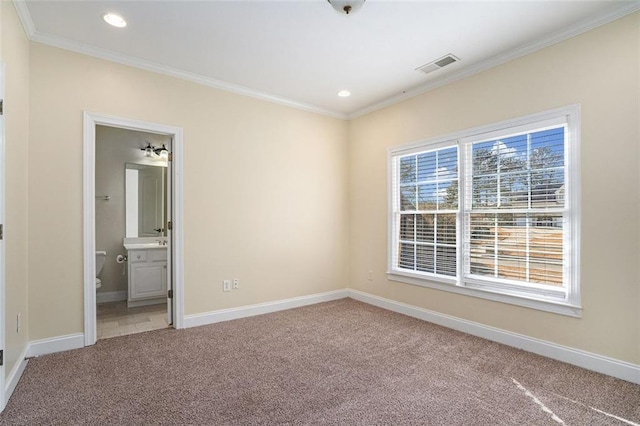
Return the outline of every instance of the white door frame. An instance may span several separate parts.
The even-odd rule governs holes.
[[[174,258],[172,271],[174,328],[184,328],[184,297],[183,215],[183,177],[182,172],[183,150],[183,128],[84,111],[83,118],[83,176],[84,274],[84,334],[85,346],[95,345],[97,338],[96,297],[95,280],[96,276],[95,253],[96,246],[95,235],[95,141],[96,125],[101,125],[151,133],[156,133],[171,136],[173,140],[172,155],[172,175],[173,185],[172,204],[171,208],[173,213],[172,230],[172,239]]]
[[[0,350],[3,350],[3,362],[0,368],[0,413],[4,410],[7,401],[5,399],[5,367],[7,356],[7,352],[5,334],[5,318],[6,314],[5,289],[6,260],[5,253],[5,238],[0,239]],[[0,223],[4,224],[6,219],[5,212],[5,177],[6,167],[5,158],[6,134],[4,113],[0,117]],[[0,99],[4,99],[5,91],[5,65],[4,61],[0,61]],[[18,364],[22,361],[18,358],[17,362]],[[11,392],[10,390],[7,397]]]

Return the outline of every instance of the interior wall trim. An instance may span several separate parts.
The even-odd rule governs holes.
[[[127,291],[114,291],[110,292],[96,292],[96,303],[103,303],[121,301],[127,300]]]
[[[538,339],[444,314],[352,289],[348,289],[348,297],[375,306],[469,334],[574,365],[582,368],[611,376],[634,383],[640,384],[640,366],[620,360]]]
[[[173,248],[172,262],[174,267],[171,269],[174,294],[172,301],[173,315],[173,328],[183,328],[184,308],[184,234],[183,185],[183,129],[179,127],[98,113],[83,111],[83,232],[84,298],[84,335],[86,347],[95,344],[97,340],[97,329],[95,271],[95,155],[96,125],[103,125],[125,129],[162,134],[172,137],[171,181],[173,186],[172,203],[171,209],[173,229],[170,235],[170,244]]]
[[[640,365],[631,363],[515,333],[396,301],[353,289],[343,289],[333,291],[263,303],[184,316],[184,327],[194,327],[269,313],[345,298],[351,298],[378,307],[503,344],[567,363],[634,383],[640,384]],[[24,358],[42,355],[84,347],[84,334],[78,333],[57,337],[31,341],[21,362],[17,363],[9,377],[7,388],[7,399],[10,394],[9,389],[13,391],[26,365]]]
[[[32,39],[36,32],[34,24],[28,8],[26,4],[25,0],[14,0],[13,3],[19,18],[22,24],[26,34],[29,39]]]
[[[26,345],[23,351],[20,355],[17,361],[8,375],[5,387],[4,398],[2,405],[3,409],[5,407],[14,391],[27,365],[28,361],[27,359],[28,345]]]
[[[32,41],[90,56],[178,78],[222,90],[263,100],[274,103],[339,119],[350,120],[387,107],[435,89],[463,79],[558,43],[613,21],[640,10],[640,2],[625,3],[605,14],[578,23],[534,42],[519,46],[505,53],[489,58],[459,72],[447,75],[396,96],[393,96],[347,114],[267,93],[171,67],[121,54],[109,50],[93,47],[61,37],[48,35],[37,31],[24,0],[13,0],[28,38]]]
[[[430,82],[386,99],[346,115],[348,120],[357,118],[436,89],[490,69],[572,38],[640,10],[640,2],[630,2],[621,5],[610,12],[576,24],[555,33],[550,34],[542,39],[519,46],[511,50],[479,62],[462,70],[434,80]]]
[[[35,357],[48,354],[81,348],[85,347],[84,342],[85,337],[83,333],[75,333],[77,334],[72,334],[37,340],[29,342],[27,353],[27,357]]]
[[[117,53],[112,51],[91,46],[64,38],[41,33],[36,28],[27,5],[24,0],[12,0],[27,36],[32,41],[121,64],[189,81],[206,86],[237,94],[251,97],[297,109],[345,120],[347,115],[314,105],[256,90],[198,74],[182,70],[178,68],[160,64]]]
[[[347,289],[338,290],[297,297],[275,301],[219,310],[197,314],[187,315],[186,314],[184,324],[186,328],[199,326],[264,314],[305,306],[330,301],[341,299],[348,297],[348,293]]]

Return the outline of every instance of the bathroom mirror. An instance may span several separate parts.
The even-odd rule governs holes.
[[[166,202],[166,188],[167,170],[166,166],[125,163],[125,185],[126,237],[147,237],[164,236],[166,231]]]

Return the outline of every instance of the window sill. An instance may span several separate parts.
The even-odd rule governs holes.
[[[505,303],[577,318],[581,318],[582,308],[568,303],[542,299],[533,297],[530,295],[517,295],[501,293],[487,289],[481,289],[473,288],[457,285],[455,279],[448,279],[426,278],[418,277],[396,271],[391,272],[387,272],[387,276],[390,281],[400,282],[443,291]]]

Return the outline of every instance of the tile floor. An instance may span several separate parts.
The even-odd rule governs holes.
[[[97,304],[97,339],[103,339],[154,330],[165,328],[169,326],[166,317],[166,304],[161,304],[145,306],[133,308],[127,308],[127,301],[117,301]]]

